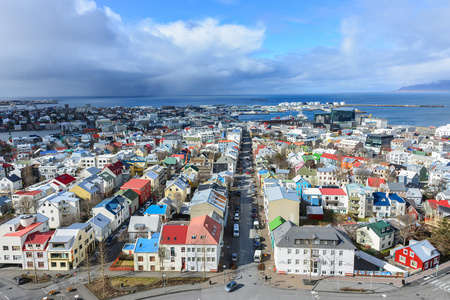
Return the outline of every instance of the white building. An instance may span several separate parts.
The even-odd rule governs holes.
[[[81,209],[80,200],[74,193],[70,192],[60,192],[46,197],[39,201],[39,206],[37,211],[43,215],[49,218],[49,227],[54,230],[62,225],[69,225],[77,220],[80,215]]]
[[[343,232],[336,229],[330,225],[323,227],[300,227],[289,221],[281,225],[273,231],[274,245],[274,260],[278,274],[293,274],[319,276],[344,276],[347,274],[353,274],[354,268],[354,258],[356,247],[350,242],[350,238]]]
[[[361,227],[357,229],[357,243],[368,246],[378,251],[381,251],[390,248],[394,246],[395,232],[391,225],[383,220],[375,223],[371,223],[366,225],[362,225]]]

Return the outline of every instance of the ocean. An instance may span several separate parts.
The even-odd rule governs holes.
[[[374,116],[387,119],[389,124],[394,125],[433,126],[439,126],[450,123],[450,93],[439,92],[429,93],[401,93],[388,92],[384,93],[337,93],[282,95],[234,95],[212,96],[176,96],[154,97],[74,97],[54,98],[60,100],[59,105],[69,104],[71,107],[89,104],[96,107],[131,106],[152,106],[159,107],[167,105],[179,106],[184,105],[197,105],[220,104],[244,106],[261,105],[276,105],[282,102],[344,102],[370,114]],[[357,104],[391,104],[414,105],[442,105],[445,107],[423,107],[419,108],[403,107],[358,107]],[[252,115],[240,116],[240,120],[267,120],[279,116],[286,116],[290,113],[278,113],[267,115]],[[304,111],[305,115],[311,118],[313,113]]]

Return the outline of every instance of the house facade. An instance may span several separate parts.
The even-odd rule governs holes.
[[[354,259],[356,247],[351,242],[346,234],[336,229],[330,225],[323,227],[316,226],[306,227],[300,227],[289,221],[277,227],[272,233],[272,242],[274,245],[274,258],[276,269],[279,274],[296,274],[316,276],[343,276],[354,273]]]
[[[394,258],[396,262],[410,268],[418,270],[425,270],[429,269],[434,268],[439,265],[440,253],[436,249],[428,240],[418,241],[414,240],[410,240],[408,246],[404,246],[400,247],[394,249]]]

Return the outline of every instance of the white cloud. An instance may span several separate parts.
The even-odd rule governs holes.
[[[224,24],[210,17],[190,21],[182,20],[166,23],[157,23],[150,18],[136,24],[125,24],[118,13],[107,7],[99,8],[94,1],[82,0],[24,0],[20,1],[0,1],[0,39],[2,43],[0,50],[0,97],[27,96],[193,94],[256,93],[287,93],[339,91],[390,90],[404,85],[449,78],[450,37],[447,33],[450,23],[450,6],[445,2],[426,2],[426,6],[415,6],[409,1],[392,1],[362,2],[357,15],[346,15],[335,30],[342,35],[335,47],[317,47],[307,52],[298,53],[294,52],[270,59],[256,58],[255,54],[263,50],[266,28],[258,23],[252,27],[236,24]]]

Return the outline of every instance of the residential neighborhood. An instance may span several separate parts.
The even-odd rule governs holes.
[[[2,141],[0,249],[0,264],[20,266],[24,271],[75,271],[95,257],[93,264],[108,265],[110,270],[153,272],[157,277],[166,272],[201,274],[205,277],[228,271],[239,272],[241,265],[250,263],[280,275],[291,275],[310,279],[324,276],[356,278],[362,272],[374,272],[376,279],[390,276],[405,278],[437,266],[450,258],[450,250],[445,238],[450,212],[450,143],[447,136],[434,131],[400,125],[392,126],[374,117],[356,116],[353,109],[331,109],[331,119],[321,112],[314,121],[290,119],[261,122],[255,121],[242,122],[225,113],[217,113],[217,106],[179,107],[134,109],[85,107],[84,112],[67,108],[39,110],[40,115],[50,112],[57,115],[79,112],[79,118],[90,115],[89,122],[72,121],[64,123],[65,133],[14,138]],[[245,252],[236,245],[250,245]],[[108,248],[108,256],[97,257]]]

